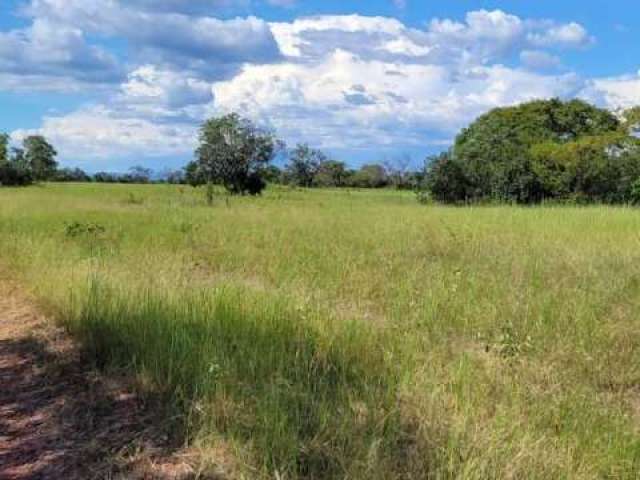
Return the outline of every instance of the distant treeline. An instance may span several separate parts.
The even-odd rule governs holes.
[[[330,160],[319,165],[314,171],[305,173],[305,178],[303,183],[298,176],[288,168],[280,168],[274,165],[269,165],[262,173],[266,182],[272,184],[306,187],[324,187],[379,188],[392,187],[402,189],[414,189],[421,184],[424,177],[423,171],[400,170],[392,166],[392,161],[386,165],[376,164],[370,164],[364,165],[358,169],[348,169],[344,163]],[[57,182],[84,182],[107,183],[140,184],[158,183],[199,185],[199,181],[193,179],[185,169],[169,170],[158,172],[142,167],[132,167],[127,173],[107,172],[103,171],[91,174],[80,168],[58,168],[45,180]]]
[[[435,200],[446,203],[467,203],[492,201],[528,204],[550,201],[621,203],[640,203],[640,106],[616,114],[579,100],[564,101],[553,99],[534,101],[513,107],[495,109],[480,117],[456,137],[453,147],[448,151],[427,159],[422,170],[411,169],[410,157],[399,157],[391,161],[366,164],[357,169],[350,169],[346,163],[330,158],[322,151],[301,143],[289,150],[272,132],[260,128],[236,113],[210,119],[202,125],[194,160],[181,169],[155,173],[146,167],[134,166],[126,173],[87,173],[80,169],[58,168],[55,149],[41,135],[25,138],[22,148],[8,148],[8,135],[0,135],[0,185],[27,185],[35,181],[122,183],[167,183],[197,185],[223,185],[231,194],[258,194],[270,183],[310,188],[317,187],[397,188],[416,190],[421,201]],[[275,158],[282,159],[283,168],[272,164]]]
[[[172,170],[166,169],[160,172],[141,166],[134,166],[124,173],[102,171],[95,173],[89,173],[80,168],[60,168],[56,160],[57,151],[41,136],[35,136],[25,139],[23,148],[8,149],[8,136],[4,134],[0,136],[0,185],[25,186],[37,181],[110,183],[138,184],[159,183],[199,185],[209,183],[224,183],[213,178],[209,179],[199,168],[197,163],[193,162],[184,168]],[[299,145],[290,151],[279,152],[286,158],[285,166],[281,168],[272,164],[261,166],[256,173],[267,183],[305,187],[334,187],[375,188],[394,187],[404,189],[415,189],[423,180],[423,172],[410,170],[410,157],[398,157],[380,164],[366,164],[357,169],[351,169],[343,162],[329,159],[323,152],[305,145]]]

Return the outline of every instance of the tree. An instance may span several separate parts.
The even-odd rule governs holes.
[[[402,154],[383,161],[383,165],[387,173],[389,181],[396,189],[410,189],[415,186],[412,183],[412,173],[410,168],[412,160],[410,154]]]
[[[352,182],[355,187],[366,188],[380,188],[388,185],[388,178],[387,173],[382,165],[376,164],[365,164],[353,175]]]
[[[289,182],[301,187],[312,187],[314,183],[314,179],[320,169],[322,164],[328,160],[325,154],[320,150],[311,148],[306,144],[299,144],[289,153],[289,161],[285,168],[285,174]]]
[[[57,153],[53,146],[49,144],[43,136],[35,135],[24,139],[23,144],[25,152],[25,158],[32,172],[35,179],[39,181],[52,179],[56,173],[57,167],[57,163],[55,159]]]
[[[8,163],[9,159],[8,144],[9,146],[9,136],[4,133],[0,133],[0,166]]]
[[[546,144],[560,145],[572,143],[586,137],[606,135],[620,131],[621,124],[617,117],[607,110],[597,108],[579,100],[565,102],[554,99],[534,101],[512,107],[494,109],[480,117],[457,136],[450,159],[443,161],[427,175],[432,177],[430,181],[441,189],[436,196],[449,201],[473,201],[489,199],[531,203],[562,194],[551,187],[550,178],[541,178],[540,151],[534,154],[537,145]],[[465,188],[460,188],[459,182],[452,183],[450,191],[446,193],[447,185],[442,182],[434,182],[434,175],[463,175]]]
[[[145,184],[149,183],[153,174],[153,170],[139,165],[137,165],[130,168],[128,174],[124,175],[121,179],[124,183]]]
[[[98,172],[93,175],[93,180],[98,183],[117,183],[119,179],[118,180],[118,176],[112,173],[106,172]]]
[[[448,151],[437,156],[429,158],[426,163],[426,173],[423,187],[430,191],[434,199],[446,203],[453,203],[466,201],[469,194],[469,182],[465,175],[463,166],[454,160]]]
[[[90,182],[91,178],[85,171],[79,168],[65,168],[57,170],[54,179],[58,182]]]
[[[636,137],[640,137],[640,106],[636,106],[628,109],[622,112],[623,128],[625,133],[629,134]]]
[[[166,169],[161,175],[161,177],[166,183],[171,184],[181,184],[185,182],[185,171],[182,169],[174,170],[176,169]]]
[[[278,150],[280,143],[273,134],[257,127],[250,121],[234,113],[218,118],[211,119],[204,123],[200,131],[200,144],[196,151],[196,159],[194,164],[187,167],[188,180],[194,184],[213,183],[221,183],[231,194],[260,194],[265,185],[262,176],[265,167],[271,162]]]
[[[275,165],[269,165],[263,169],[261,177],[268,183],[277,183],[281,182],[282,176],[282,172],[280,168]]]
[[[9,186],[25,186],[33,183],[33,176],[32,171],[25,157],[24,151],[19,148],[13,148],[10,157],[4,161],[0,163],[0,185]]]
[[[620,132],[615,132],[610,134],[584,137],[574,141],[560,144],[549,142],[532,147],[533,169],[544,192],[546,198],[568,198],[580,201],[618,203],[630,201],[633,185],[640,177],[640,141]]]
[[[349,174],[347,169],[345,163],[334,160],[327,160],[321,164],[314,178],[314,185],[322,187],[342,187],[346,185]]]

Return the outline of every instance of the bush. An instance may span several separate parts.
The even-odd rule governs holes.
[[[7,162],[0,165],[0,185],[5,186],[25,186],[33,184],[34,180],[33,174],[30,169],[21,167],[14,162]]]

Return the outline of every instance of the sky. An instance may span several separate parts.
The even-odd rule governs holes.
[[[581,98],[614,111],[640,103],[640,11],[635,0],[514,0],[508,1],[436,0],[0,0],[0,130],[9,133],[15,145],[31,134],[44,134],[57,148],[62,165],[119,172],[139,163],[157,170],[180,167],[192,159],[200,124],[206,119],[234,111],[275,132],[291,146],[304,142],[352,165],[411,157],[417,165],[427,155],[448,149],[459,130],[490,109],[540,98]]]

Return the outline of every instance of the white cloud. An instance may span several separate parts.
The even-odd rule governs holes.
[[[129,157],[137,155],[143,157],[173,155],[189,155],[195,144],[196,130],[193,126],[176,124],[172,125],[158,124],[148,119],[140,118],[122,117],[117,113],[103,106],[96,106],[82,109],[68,115],[56,117],[52,116],[45,117],[41,128],[33,130],[19,130],[12,132],[12,140],[21,141],[25,136],[33,134],[43,134],[55,145],[62,158],[87,159],[106,159],[121,156]]]
[[[598,79],[592,80],[587,88],[580,95],[589,100],[605,106],[611,109],[628,108],[634,106],[640,105],[640,72],[635,75],[628,75]]]
[[[573,73],[548,73],[561,65],[554,51],[563,48],[582,48],[592,39],[580,25],[525,19],[497,10],[468,12],[463,22],[436,18],[423,29],[411,28],[394,18],[353,15],[311,17],[270,24],[253,17],[222,20],[201,14],[209,2],[198,0],[185,9],[179,0],[163,0],[152,10],[150,0],[135,0],[134,8],[114,0],[34,0],[28,12],[36,22],[44,21],[68,29],[127,40],[134,46],[127,59],[129,73],[106,103],[86,107],[70,114],[45,117],[40,132],[50,137],[67,158],[106,158],[110,156],[186,155],[194,146],[198,124],[208,116],[234,110],[275,129],[288,142],[304,141],[327,148],[376,150],[387,147],[441,145],[475,117],[491,108],[551,96],[569,97],[585,91],[585,82]],[[610,84],[607,91],[629,96],[631,87]],[[211,0],[216,8],[228,7],[233,1]],[[603,85],[586,84],[603,95]],[[513,66],[519,55],[522,67]]]
[[[29,28],[0,32],[0,84],[6,88],[13,85],[12,79],[23,77],[22,83],[29,78],[42,80],[40,87],[44,87],[47,78],[60,87],[67,84],[71,89],[79,83],[114,83],[122,78],[123,70],[116,57],[105,50],[87,43],[82,30],[71,27],[62,27],[52,23],[45,19],[36,19]]]
[[[146,65],[138,68],[129,74],[127,82],[122,85],[122,96],[118,99],[124,103],[159,106],[171,110],[175,110],[192,105],[197,105],[213,101],[213,94],[211,84],[197,78],[192,78],[179,72],[159,69],[152,65]]]
[[[548,22],[542,22],[543,28],[540,32],[531,32],[528,36],[529,42],[536,47],[582,48],[591,44],[596,40],[590,36],[584,27],[577,23],[573,22],[568,24],[558,25],[548,24]]]
[[[559,68],[562,64],[560,58],[547,52],[538,50],[523,50],[520,54],[520,59],[523,65],[528,68],[534,70],[553,70]]]
[[[535,98],[572,95],[583,85],[575,75],[545,76],[502,66],[480,66],[467,70],[453,71],[441,65],[392,64],[376,60],[363,60],[349,52],[337,51],[322,62],[311,67],[306,64],[287,64],[267,66],[247,66],[238,77],[214,84],[217,109],[224,112],[237,111],[265,123],[270,123],[290,140],[315,142],[326,148],[342,148],[396,144],[401,145],[427,144],[435,139],[450,138],[461,127],[479,114],[495,106],[511,104]]]
[[[112,0],[34,0],[24,12],[37,20],[43,19],[64,27],[70,25],[88,32],[125,39],[130,42],[134,59],[144,63],[159,63],[169,67],[198,71],[212,78],[220,78],[233,74],[237,67],[244,62],[259,63],[277,61],[281,55],[267,22],[254,17],[223,20],[208,16],[190,16],[185,14],[160,12],[133,8]],[[179,2],[164,2],[172,5]]]

